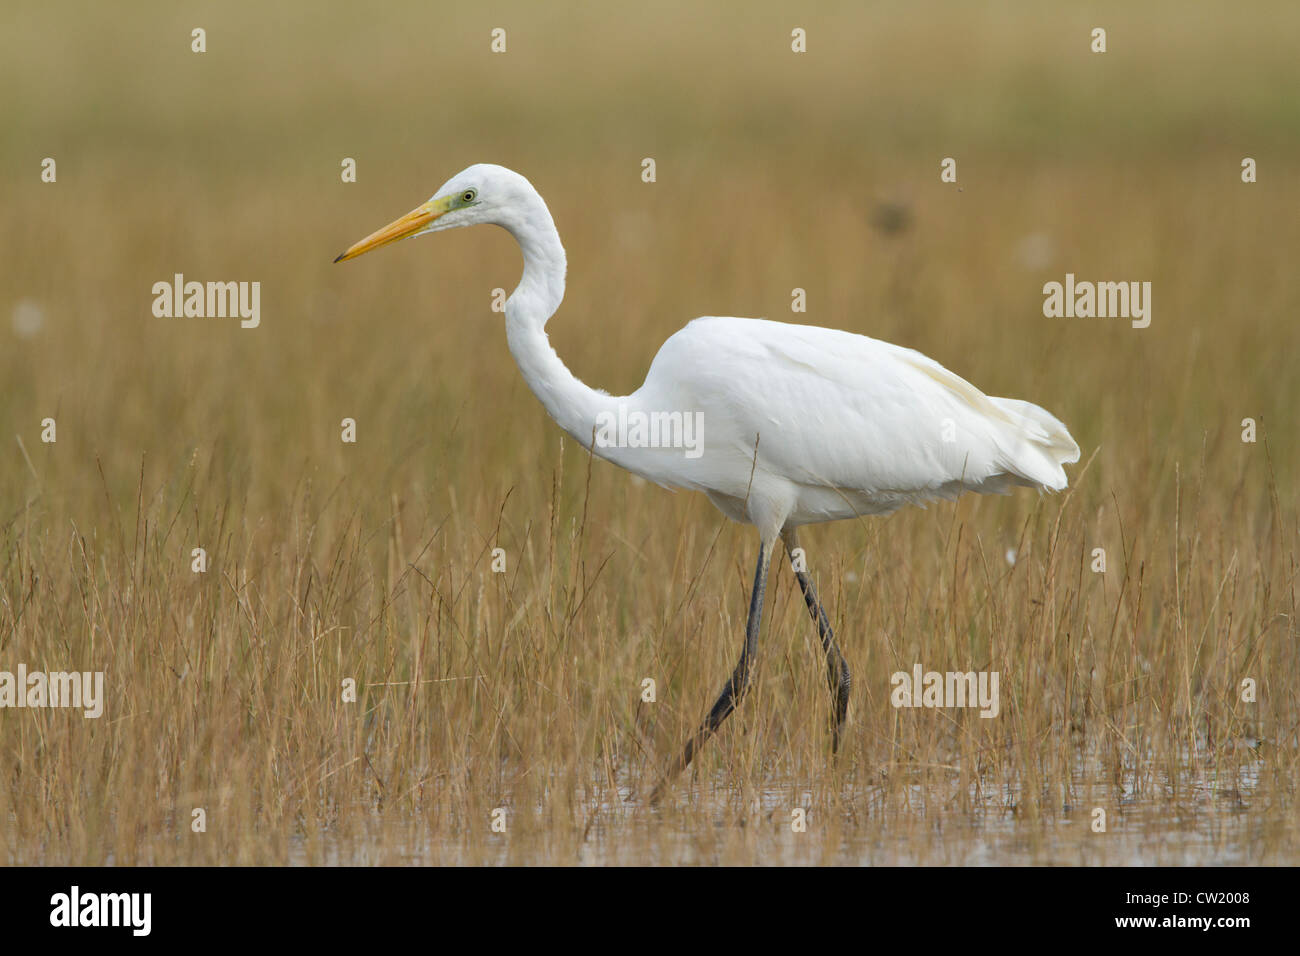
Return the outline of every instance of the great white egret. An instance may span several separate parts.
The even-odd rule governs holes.
[[[334,261],[346,260],[400,239],[473,224],[497,224],[513,234],[523,252],[523,277],[505,305],[507,344],[529,386],[558,425],[590,451],[663,486],[702,491],[730,519],[757,527],[760,542],[743,648],[735,669],[703,723],[655,787],[651,802],[734,710],[751,684],[769,564],[778,539],[784,543],[825,654],[833,709],[832,748],[837,749],[846,714],[851,677],[809,575],[793,559],[800,525],[890,512],[907,503],[959,496],[963,491],[1006,493],[1015,485],[1058,491],[1068,484],[1062,465],[1078,461],[1079,448],[1059,419],[1028,401],[990,397],[920,352],[843,331],[757,319],[698,317],[668,339],[657,354],[641,387],[627,397],[612,396],[578,381],[551,348],[544,328],[564,296],[567,259],[550,212],[541,196],[522,175],[496,165],[479,163],[450,178],[427,202],[352,246]]]

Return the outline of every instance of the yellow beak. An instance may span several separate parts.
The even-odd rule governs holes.
[[[434,199],[427,202],[356,243],[336,258],[334,262],[344,261],[398,240],[412,236],[449,211],[450,205],[447,200]]]

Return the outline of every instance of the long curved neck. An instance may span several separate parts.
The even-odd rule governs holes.
[[[548,210],[538,196],[537,206],[523,223],[505,225],[520,245],[524,261],[523,277],[505,305],[507,337],[510,350],[527,384],[556,422],[585,447],[590,448],[598,412],[612,407],[610,396],[584,385],[565,365],[551,346],[545,331],[545,324],[558,308],[565,291],[566,256],[557,231]]]

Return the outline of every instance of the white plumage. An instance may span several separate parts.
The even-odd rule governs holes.
[[[496,224],[512,232],[522,249],[525,272],[505,308],[508,345],[527,383],[556,422],[586,448],[632,472],[665,486],[701,491],[732,520],[757,526],[761,544],[744,654],[703,726],[665,776],[664,783],[689,762],[695,750],[734,708],[749,683],[768,564],[779,536],[793,550],[795,528],[804,524],[889,512],[904,504],[957,496],[964,491],[1005,493],[1017,485],[1055,491],[1067,486],[1063,465],[1078,461],[1080,451],[1064,425],[1046,410],[1025,401],[990,397],[920,352],[843,331],[757,319],[714,317],[696,319],[668,339],[658,352],[641,387],[629,396],[611,396],[576,379],[551,348],[544,327],[563,299],[566,267],[564,250],[545,202],[523,176],[498,166],[476,164],[449,180],[429,201],[348,249],[340,261],[401,238],[477,223]],[[628,441],[612,445],[600,442],[602,423],[673,414],[697,416],[701,427],[696,453]],[[835,743],[846,713],[849,675],[807,574],[797,576],[825,648],[836,718]]]
[[[665,484],[705,491],[730,518],[755,524],[769,536],[785,527],[892,511],[900,505],[937,497],[953,498],[962,491],[1005,492],[1014,484],[1057,490],[1067,485],[1062,463],[1077,461],[1078,449],[1061,422],[1041,408],[1024,402],[989,397],[919,352],[842,331],[756,319],[698,318],[667,340],[655,359],[642,386],[624,401],[638,409],[699,409],[704,421],[704,453],[695,460],[662,448],[651,458],[645,449],[595,449],[623,467]]]

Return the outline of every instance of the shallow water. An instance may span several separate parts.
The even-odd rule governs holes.
[[[623,785],[616,799],[576,794],[583,818],[546,823],[543,807],[534,819],[521,824],[515,811],[506,833],[447,835],[420,818],[370,815],[361,837],[290,841],[289,862],[294,864],[735,865],[1244,865],[1294,862],[1297,833],[1294,817],[1282,802],[1265,799],[1259,792],[1264,760],[1251,759],[1220,781],[1213,770],[1184,768],[1177,783],[1142,795],[1081,771],[1072,785],[1073,803],[1034,813],[1022,809],[1022,794],[1010,786],[956,792],[934,785],[847,787],[836,808],[790,786],[772,785],[744,792],[724,778],[679,786],[662,809],[647,808]],[[806,807],[804,831],[793,830],[793,807]],[[1106,810],[1105,832],[1096,830],[1096,807]]]

